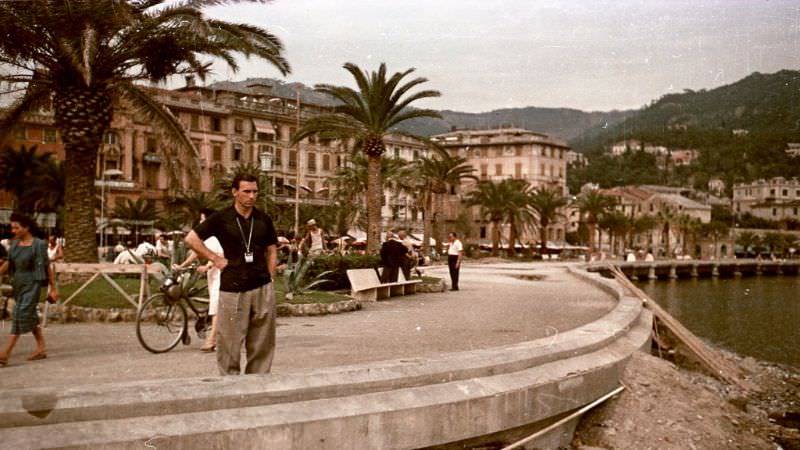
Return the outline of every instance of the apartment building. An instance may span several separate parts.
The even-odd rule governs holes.
[[[762,179],[749,183],[743,183],[735,184],[733,188],[733,208],[735,213],[740,214],[749,213],[757,217],[770,220],[783,220],[787,219],[800,220],[800,182],[797,178],[788,179],[777,177],[767,180]]]
[[[196,150],[196,154],[177,158],[168,156],[173,142],[130,105],[120,102],[116,104],[112,122],[104,138],[97,162],[97,180],[98,196],[102,193],[109,209],[121,198],[144,198],[153,200],[162,208],[186,191],[213,191],[216,179],[238,164],[250,164],[265,170],[271,179],[274,198],[277,203],[294,204],[297,190],[300,203],[321,206],[329,203],[330,189],[328,182],[338,168],[349,163],[351,143],[318,139],[312,136],[293,146],[289,145],[290,137],[309,118],[332,109],[331,99],[299,84],[286,84],[265,79],[254,79],[241,82],[222,82],[199,87],[188,79],[185,87],[173,90],[148,87],[148,91],[157,101],[166,106],[184,127]],[[29,116],[15,135],[12,146],[37,144],[40,151],[50,151],[63,160],[63,146],[53,125],[52,110]],[[407,227],[413,218],[421,224],[422,216],[417,214],[414,202],[403,195],[387,192],[384,208],[384,226],[401,219]],[[387,154],[409,160],[429,155],[425,145],[404,136],[390,135],[387,140]],[[10,207],[10,198],[0,199],[3,207]]]
[[[566,176],[567,156],[570,149],[564,141],[539,133],[519,128],[501,128],[478,130],[457,130],[433,136],[433,140],[442,146],[453,156],[463,157],[476,169],[475,173],[481,181],[492,181],[496,182],[511,178],[525,180],[533,187],[549,187],[567,195]],[[563,241],[565,236],[566,221],[560,221],[547,228],[548,239],[552,241]],[[460,205],[453,199],[445,216],[452,220],[456,217]],[[473,184],[467,182],[463,187],[463,191],[468,191]],[[482,227],[481,237],[488,236],[486,229]],[[523,240],[531,240],[534,236],[522,236]]]

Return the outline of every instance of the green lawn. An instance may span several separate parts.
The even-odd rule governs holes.
[[[125,300],[119,292],[115,289],[103,278],[97,278],[70,302],[71,305],[77,306],[99,308],[133,308],[132,304]],[[289,303],[331,303],[351,299],[348,296],[333,292],[321,291],[312,291],[304,295],[295,297]],[[138,296],[139,288],[139,278],[112,277],[126,293]],[[82,283],[64,283],[60,287],[60,301],[64,301],[80,287]],[[283,283],[279,281],[275,285],[275,293],[278,303],[286,302]],[[150,280],[150,287],[151,295],[158,292],[159,282],[155,280]],[[46,294],[46,289],[43,289],[42,300]],[[202,297],[208,294],[201,294]]]

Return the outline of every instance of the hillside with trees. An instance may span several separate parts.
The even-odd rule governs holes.
[[[709,178],[720,177],[729,188],[734,183],[778,176],[791,177],[800,176],[800,158],[792,158],[784,152],[787,142],[800,142],[800,72],[786,70],[771,74],[755,73],[735,83],[710,90],[690,91],[665,95],[622,122],[604,129],[596,126],[570,142],[573,148],[586,154],[590,164],[580,168],[573,167],[569,174],[571,189],[590,181],[605,186],[618,184],[658,182],[673,185],[691,185],[699,189],[706,189]],[[649,155],[630,155],[620,158],[614,158],[606,153],[610,145],[626,139],[632,139],[673,149],[694,149],[699,151],[699,157],[689,166],[661,172],[655,170],[655,159]]]

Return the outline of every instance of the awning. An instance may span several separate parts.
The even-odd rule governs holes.
[[[276,134],[275,128],[270,120],[266,120],[256,119],[252,119],[253,125],[257,133]]]

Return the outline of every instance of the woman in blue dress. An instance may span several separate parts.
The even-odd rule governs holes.
[[[39,325],[37,307],[40,296],[40,290],[43,284],[49,284],[48,297],[53,300],[57,300],[59,294],[55,287],[53,271],[48,259],[46,242],[41,239],[34,237],[31,231],[35,228],[35,222],[26,215],[15,212],[10,216],[11,230],[14,237],[11,243],[8,259],[0,267],[0,275],[9,272],[13,277],[13,282],[15,305],[12,317],[12,328],[5,349],[0,355],[0,366],[7,365],[9,357],[20,335],[32,331],[36,341],[36,350],[27,358],[31,361],[47,358],[45,342],[42,329]]]

